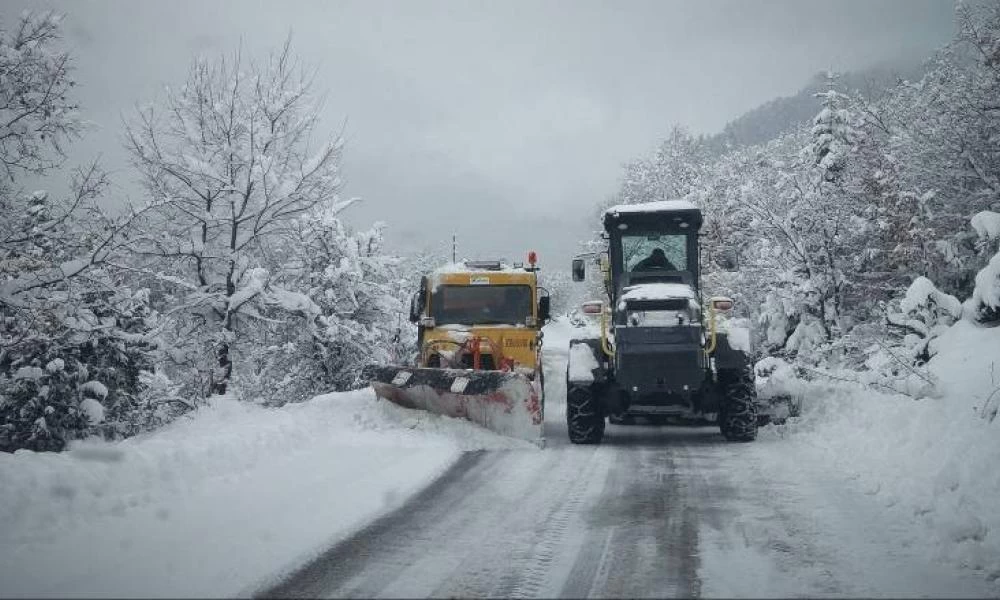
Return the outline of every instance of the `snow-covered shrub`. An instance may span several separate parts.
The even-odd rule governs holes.
[[[975,214],[971,219],[971,224],[983,246],[989,251],[1000,251],[1000,213],[989,211],[982,211]]]
[[[993,325],[1000,324],[1000,252],[998,252],[982,270],[975,277],[976,284],[972,295],[966,304],[967,314],[974,320],[980,323]]]
[[[20,323],[16,320],[7,319],[4,338],[10,341],[13,327],[23,326],[20,334],[37,336],[9,344],[0,362],[0,450],[10,451],[20,448],[39,450],[61,450],[68,441],[94,434],[110,438],[132,435],[147,428],[143,414],[148,408],[140,373],[153,369],[151,347],[142,339],[148,330],[144,312],[147,307],[142,293],[134,295],[106,293],[100,302],[93,299],[85,306],[60,314],[58,310],[36,308],[34,315],[50,319],[47,326]]]
[[[70,197],[58,198],[41,189],[28,193],[18,186],[25,175],[55,175],[63,160],[63,144],[79,136],[83,127],[70,93],[71,56],[57,49],[60,18],[50,14],[25,13],[11,31],[0,33],[0,156],[4,177],[0,178],[0,451],[21,449],[60,450],[71,439],[94,434],[113,436],[134,432],[123,424],[140,400],[139,370],[152,368],[146,336],[147,298],[132,294],[107,264],[121,244],[120,232],[132,214],[111,218],[100,210],[98,202],[109,182],[96,165],[76,170],[69,177]]]
[[[927,277],[917,277],[898,304],[899,312],[889,312],[886,317],[888,324],[902,334],[902,345],[908,359],[912,359],[915,364],[924,364],[937,353],[933,341],[962,316],[962,305],[958,299],[941,291]]]

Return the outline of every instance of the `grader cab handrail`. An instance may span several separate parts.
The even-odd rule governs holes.
[[[716,313],[715,309],[711,302],[709,302],[708,310],[709,332],[709,342],[704,351],[707,358],[709,356],[716,350],[717,344],[717,338]]]
[[[611,345],[607,333],[607,317],[610,311],[610,307],[602,307],[601,314],[601,322],[600,326],[601,330],[601,349],[609,359],[614,357],[614,349]]]

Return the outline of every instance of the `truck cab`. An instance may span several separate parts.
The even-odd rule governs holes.
[[[538,284],[537,270],[531,262],[528,266],[506,265],[499,261],[459,263],[443,267],[422,278],[421,284],[411,303],[411,320],[418,325],[418,366],[436,368],[460,368],[482,370],[507,370],[521,372],[533,378],[540,369],[541,328],[549,317],[550,295]]]

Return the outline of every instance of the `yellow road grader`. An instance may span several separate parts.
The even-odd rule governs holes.
[[[542,327],[549,318],[550,300],[548,293],[538,284],[535,252],[530,252],[527,264],[506,265],[499,261],[454,263],[438,269],[422,278],[419,289],[411,299],[410,320],[418,326],[417,353],[412,365],[369,365],[364,372],[378,396],[408,408],[417,408],[444,415],[465,418],[501,434],[542,444],[544,394],[541,357]]]

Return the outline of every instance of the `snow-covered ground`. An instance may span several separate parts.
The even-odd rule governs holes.
[[[1000,420],[993,418],[1000,403],[1000,328],[983,328],[965,320],[957,322],[935,341],[938,353],[927,366],[937,384],[937,396],[918,400],[906,396],[881,393],[859,385],[833,381],[807,383],[799,381],[790,385],[802,403],[802,416],[783,426],[771,426],[760,431],[762,443],[780,439],[787,451],[776,455],[774,469],[809,468],[845,476],[895,518],[904,520],[920,537],[931,559],[973,569],[992,581],[1000,577],[1000,511],[995,510],[1000,491]]]
[[[320,396],[308,402],[272,410],[224,399],[158,432],[117,443],[82,442],[63,454],[20,452],[0,456],[0,596],[221,596],[247,593],[278,572],[294,567],[402,502],[450,466],[464,449],[535,448],[530,444],[497,436],[468,422],[404,409],[376,399],[369,389],[358,392]]]
[[[754,444],[727,444],[714,427],[609,426],[604,444],[595,447],[570,445],[565,434],[564,387],[568,340],[577,332],[558,320],[546,329],[547,447],[543,452],[494,452],[465,456],[454,470],[398,513],[330,551],[294,577],[265,592],[276,597],[818,597],[992,597],[998,589],[977,574],[935,558],[932,531],[916,525],[906,512],[891,512],[818,442],[792,425],[767,429]],[[859,436],[878,433],[873,426]]]
[[[802,415],[782,425],[762,428],[757,443],[734,447],[736,455],[720,465],[741,490],[769,489],[783,501],[746,499],[743,511],[737,511],[723,527],[701,524],[702,592],[708,596],[881,595],[977,595],[1000,592],[1000,513],[994,509],[1000,488],[1000,419],[990,419],[1000,409],[1000,328],[983,328],[963,319],[935,340],[937,354],[928,367],[937,384],[937,397],[919,400],[875,391],[865,386],[835,381],[783,381],[801,403]],[[892,565],[870,581],[857,581],[825,589],[823,569],[856,569],[860,576],[866,563]],[[562,320],[549,325],[547,363],[555,370],[564,369],[565,351],[554,351],[577,332]],[[564,391],[550,382],[547,402],[564,410]],[[810,570],[807,559],[790,555],[824,554],[830,561]],[[992,581],[992,587],[979,588],[962,573]],[[617,428],[612,427],[607,442],[614,445]],[[548,372],[549,382],[558,381],[558,373]],[[795,547],[811,537],[810,548]],[[733,539],[732,531],[742,531],[743,539]]]
[[[547,449],[498,436],[467,422],[406,410],[375,399],[369,390],[323,397],[273,410],[224,399],[157,433],[118,443],[85,442],[62,454],[0,454],[0,596],[216,596],[248,594],[261,589],[401,504],[455,463],[468,449],[521,450],[484,456],[476,469],[439,491],[456,504],[437,523],[408,523],[406,527],[443,528],[458,547],[414,533],[397,550],[434,567],[427,589],[456,590],[503,589],[508,576],[540,594],[665,595],[667,583],[708,596],[829,596],[996,595],[1000,560],[1000,517],[992,505],[1000,490],[1000,425],[989,417],[1000,402],[995,369],[1000,332],[961,321],[936,340],[938,354],[929,367],[939,383],[940,396],[917,401],[842,382],[790,382],[802,402],[802,417],[764,428],[755,444],[725,444],[713,428],[696,429],[610,426],[604,446],[573,447],[565,439],[565,378],[569,338],[584,332],[560,318],[545,329]],[[362,566],[358,576],[378,589],[411,590],[410,570],[389,576],[395,561]],[[649,567],[649,580],[620,578],[637,564]],[[483,528],[483,506],[508,507],[489,518],[494,528]],[[500,483],[516,479],[532,491],[521,496]],[[677,573],[652,568],[662,560],[680,560]],[[690,552],[698,557],[690,566],[682,560]]]

